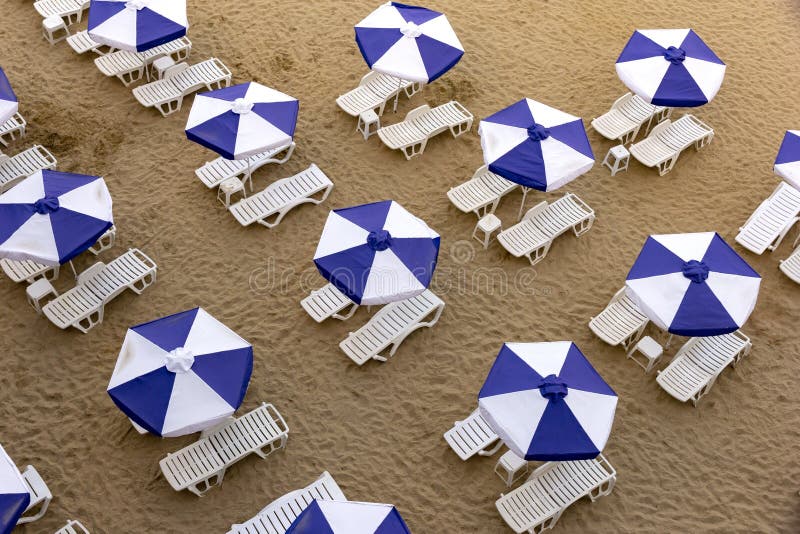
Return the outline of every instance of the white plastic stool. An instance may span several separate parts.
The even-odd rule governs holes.
[[[624,171],[628,169],[630,158],[630,152],[622,145],[618,145],[611,148],[603,161],[603,165],[607,166],[611,171],[611,175],[615,176],[617,172]]]
[[[52,45],[66,39],[70,34],[68,29],[63,19],[55,14],[42,20],[43,34],[44,38]],[[63,35],[56,37],[59,31],[63,31]]]
[[[645,373],[649,374],[655,365],[661,358],[663,354],[663,349],[661,345],[649,336],[644,336],[628,354],[628,358],[633,360],[639,365],[645,369]],[[646,362],[641,361],[634,356],[637,351],[645,357]]]
[[[50,282],[44,278],[40,278],[28,286],[26,290],[28,300],[38,314],[42,314],[41,306],[42,300],[49,296],[56,297],[59,295],[58,294]]]
[[[230,205],[231,196],[236,193],[242,193],[243,197],[246,197],[246,194],[243,181],[236,177],[231,177],[222,182],[219,186],[217,198],[228,208]],[[221,198],[224,194],[224,200]]]
[[[529,472],[529,463],[525,460],[509,450],[500,457],[495,467],[495,473],[506,483],[507,487],[511,487],[514,483],[523,476]]]
[[[484,249],[487,249],[491,241],[492,241],[494,232],[498,231],[502,231],[502,221],[495,215],[490,213],[480,218],[473,232],[473,237],[484,245]],[[479,231],[483,232],[483,237],[477,234]]]
[[[175,65],[176,63],[171,56],[163,56],[153,61],[152,66],[154,78],[158,79],[162,79],[166,70]]]
[[[359,131],[363,134],[365,141],[380,128],[380,117],[371,109],[360,113],[358,121],[356,131]]]

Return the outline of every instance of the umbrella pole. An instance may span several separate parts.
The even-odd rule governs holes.
[[[521,220],[526,200],[527,192],[528,194],[529,189],[528,187],[522,186],[523,195],[518,216],[518,221]]]
[[[251,159],[249,156],[247,159],[247,180],[249,181],[251,192],[252,193],[253,191],[251,163]]]
[[[70,260],[69,263],[70,266],[74,276],[77,281],[78,275],[78,274],[75,268],[72,260]]]
[[[399,100],[399,95],[402,89],[402,86],[403,80],[398,78],[398,90],[396,94],[394,104],[393,110],[396,114]]]

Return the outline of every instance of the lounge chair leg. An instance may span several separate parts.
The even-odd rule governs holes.
[[[530,262],[532,266],[534,266],[545,258],[547,254],[552,243],[552,240],[541,247],[537,249],[526,255]]]
[[[501,449],[504,444],[503,441],[498,439],[496,444],[490,449],[485,449],[478,452],[478,455],[483,456],[491,456],[497,453]]]
[[[349,306],[349,310],[345,313],[336,313],[331,316],[332,318],[340,320],[346,320],[350,318],[356,311],[359,307],[359,305],[355,303]]]

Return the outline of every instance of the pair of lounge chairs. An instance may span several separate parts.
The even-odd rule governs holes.
[[[91,51],[101,56],[116,51],[116,48],[98,42],[91,38],[88,31],[84,30],[75,33],[67,37],[67,42],[74,51],[80,55]]]
[[[102,55],[94,60],[96,66],[104,75],[117,77],[126,87],[142,79],[146,74],[149,80],[149,68],[157,58],[169,56],[177,63],[187,60],[191,52],[192,42],[186,37],[182,37],[142,52],[133,52],[121,50]]]
[[[196,176],[204,185],[210,189],[218,187],[224,182],[233,178],[239,179],[243,182],[250,181],[250,187],[252,192],[252,173],[264,165],[271,163],[283,164],[291,158],[296,145],[293,141],[291,144],[283,146],[240,160],[231,160],[221,157],[206,163],[195,171]]]
[[[774,251],[780,244],[789,231],[800,218],[800,191],[782,181],[769,197],[763,201],[740,229],[735,241],[755,254],[761,254],[767,250]]]
[[[11,157],[0,153],[0,194],[9,189],[18,181],[31,175],[40,170],[46,169],[55,170],[57,163],[56,158],[46,149],[40,145],[36,145]]]
[[[45,19],[50,17],[57,16],[63,19],[66,25],[69,25],[81,22],[84,10],[88,9],[90,4],[90,0],[36,0],[33,5],[37,12]]]
[[[157,265],[139,249],[131,249],[106,265],[100,261],[79,275],[76,286],[45,304],[41,311],[52,323],[62,329],[73,327],[85,333],[103,321],[105,306],[127,288],[139,295],[156,281]]]
[[[669,394],[682,402],[691,400],[696,407],[699,400],[710,391],[720,373],[729,365],[735,366],[741,359],[750,352],[752,345],[749,338],[739,330],[732,333],[718,336],[692,338],[681,348],[668,366],[663,370],[658,372],[657,383]]]
[[[257,223],[270,228],[276,227],[290,210],[302,204],[309,203],[317,205],[325,201],[333,188],[333,183],[316,164],[312,164],[309,168],[293,176],[276,181],[263,190],[251,196],[244,198],[229,207],[229,211],[241,225],[246,226]]]
[[[454,206],[464,213],[473,212],[479,219],[488,214],[494,213],[503,197],[516,189],[519,185],[504,178],[488,170],[488,166],[485,165],[477,169],[470,180],[450,189],[447,193],[448,198]]]
[[[293,491],[274,501],[263,509],[254,517],[244,523],[232,525],[227,534],[284,534],[304,509],[315,500],[328,500],[347,501],[345,495],[331,475],[326,470],[316,481],[304,488]]]
[[[137,87],[133,89],[133,96],[145,107],[154,107],[165,116],[181,110],[183,98],[205,87],[208,91],[230,86],[232,76],[230,71],[218,58],[212,58],[193,65],[181,63],[166,70],[163,78]]]
[[[8,146],[10,142],[22,137],[24,137],[27,123],[20,113],[16,113],[4,123],[0,124],[0,144],[6,147]]]
[[[527,257],[532,266],[538,264],[547,254],[554,240],[569,229],[578,237],[589,231],[595,219],[594,211],[575,194],[568,193],[559,199],[551,203],[543,201],[529,210],[519,223],[499,233],[497,237],[498,241],[508,252],[517,257]]]
[[[392,125],[379,128],[377,134],[388,148],[401,150],[407,159],[421,155],[424,151],[428,141],[432,137],[449,129],[454,137],[458,137],[470,130],[473,122],[473,115],[457,101],[451,101],[445,104],[432,108],[426,104],[409,112],[403,121]]]
[[[687,114],[675,121],[667,119],[655,126],[646,138],[630,146],[630,154],[645,166],[658,168],[659,174],[663,176],[673,168],[682,151],[692,145],[698,150],[708,145],[713,140],[714,130],[692,115]]]
[[[30,260],[22,260],[20,261],[4,258],[0,260],[0,267],[3,271],[13,282],[18,283],[24,282],[31,284],[37,280],[42,278],[52,281],[58,278],[60,271],[60,266],[49,266]],[[116,238],[116,227],[112,226],[106,233],[102,235],[94,245],[87,250],[96,256],[114,246]]]
[[[366,111],[373,110],[379,115],[383,114],[387,102],[391,99],[397,97],[402,90],[409,99],[422,89],[422,84],[408,81],[386,74],[371,71],[364,75],[356,88],[340,96],[336,100],[337,105],[344,111],[350,115],[357,117]],[[395,99],[394,110],[396,111],[397,103]]]
[[[196,442],[166,457],[160,461],[161,472],[176,492],[186,489],[198,496],[205,494],[211,487],[220,485],[228,467],[251,454],[264,458],[276,451],[285,448],[288,438],[289,430],[283,418],[272,404],[263,403],[260,407],[238,418],[233,419],[208,432]]]
[[[593,129],[608,139],[618,141],[624,145],[632,142],[637,136],[642,126],[646,126],[646,133],[649,132],[650,127],[654,122],[658,123],[670,117],[672,108],[657,106],[648,103],[637,95],[627,93],[616,100],[609,111],[591,121]]]

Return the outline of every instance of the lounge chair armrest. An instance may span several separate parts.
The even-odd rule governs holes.
[[[489,171],[488,170],[488,165],[483,165],[476,170],[471,179],[473,180],[484,174]]]
[[[546,209],[548,205],[548,201],[542,201],[531,208],[526,212],[522,219],[524,221],[529,219]]]
[[[672,124],[671,120],[668,118],[658,123],[658,124],[653,128],[648,136],[649,139],[658,135],[663,131],[667,130],[670,126]]]
[[[426,104],[418,107],[408,112],[403,122],[409,122],[429,112],[431,108]]]

